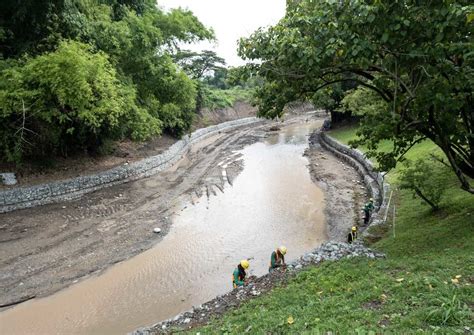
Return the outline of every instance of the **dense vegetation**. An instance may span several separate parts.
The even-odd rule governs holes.
[[[155,0],[90,0],[20,1],[7,0],[0,3],[0,122],[0,149],[2,162],[9,161],[20,162],[25,158],[58,154],[64,155],[81,150],[95,151],[105,139],[115,139],[127,137],[137,140],[142,140],[166,131],[179,136],[190,127],[196,106],[196,84],[176,63],[173,57],[177,52],[179,43],[213,38],[213,32],[206,28],[188,10],[176,9],[165,12],[157,6]]]
[[[462,189],[474,194],[470,181],[474,176],[474,8],[471,0],[447,1],[322,1],[301,0],[288,2],[287,15],[275,26],[257,31],[249,38],[240,40],[240,54],[255,63],[248,65],[249,73],[257,73],[265,79],[265,84],[258,91],[257,96],[261,115],[269,117],[279,116],[287,102],[304,97],[341,108],[342,93],[352,88],[353,99],[366,102],[365,116],[356,144],[368,144],[368,155],[375,156],[385,170],[393,168],[409,149],[418,142],[429,139],[444,152],[446,162],[456,174]],[[386,140],[392,140],[394,145],[389,152],[376,151],[377,145]],[[346,100],[346,107],[352,103]]]
[[[447,175],[445,186],[445,195],[440,203],[440,211],[434,212],[424,203],[413,198],[410,191],[402,190],[396,195],[396,226],[391,225],[393,217],[389,216],[389,225],[375,231],[382,239],[372,242],[371,247],[387,253],[387,259],[373,261],[363,258],[324,263],[320,266],[310,268],[300,273],[285,286],[275,289],[270,293],[249,302],[219,319],[214,320],[210,325],[192,332],[211,333],[241,334],[247,331],[251,333],[274,333],[323,334],[329,331],[336,333],[378,334],[382,332],[391,333],[420,333],[463,334],[472,331],[474,291],[474,204],[470,195],[457,187],[456,176],[452,172]],[[411,149],[407,154],[407,160],[425,158],[432,170],[438,169],[437,163],[428,159],[432,153],[441,151],[431,141],[424,141]],[[356,138],[356,129],[346,129],[330,134],[346,143]],[[403,167],[398,166],[387,176],[394,189],[400,184]],[[391,145],[384,142],[382,150],[391,150]]]

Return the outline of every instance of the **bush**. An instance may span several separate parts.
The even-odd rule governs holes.
[[[463,320],[468,319],[471,315],[470,311],[467,305],[459,299],[455,293],[451,298],[447,297],[441,297],[437,299],[437,305],[431,308],[426,318],[427,322],[441,326],[450,325],[455,325],[460,324]]]
[[[136,92],[133,86],[127,86],[119,81],[115,70],[103,52],[93,53],[89,46],[78,42],[66,41],[61,43],[56,51],[33,58],[27,58],[22,62],[5,62],[0,68],[0,120],[3,125],[0,129],[0,150],[5,156],[7,161],[19,162],[26,156],[44,156],[59,153],[66,157],[69,152],[94,148],[105,138],[113,138],[124,132],[146,132],[147,135],[160,133],[160,123],[145,117],[140,118],[142,122],[126,123],[127,120],[137,120],[135,114],[139,109],[136,103]]]
[[[445,166],[435,162],[430,162],[425,159],[419,159],[414,162],[410,161],[405,161],[406,168],[400,171],[400,188],[412,190],[414,198],[419,197],[435,211],[438,210],[444,192],[446,188],[447,176],[449,176],[450,172]]]

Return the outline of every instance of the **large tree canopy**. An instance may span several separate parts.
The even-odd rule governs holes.
[[[104,139],[116,139],[126,137],[142,140],[166,131],[179,136],[190,128],[195,110],[196,94],[195,82],[184,73],[173,59],[180,42],[191,42],[213,38],[213,32],[206,28],[189,10],[175,9],[166,12],[159,8],[154,0],[57,0],[53,1],[35,0],[4,0],[0,5],[0,162],[10,161],[19,162],[25,157],[38,155],[65,154],[80,150],[95,150]]]
[[[474,178],[474,9],[471,1],[422,1],[408,0],[396,1],[366,0],[341,1],[329,0],[324,1],[302,0],[289,3],[286,16],[276,25],[266,30],[260,29],[249,38],[240,40],[240,54],[245,58],[257,61],[248,67],[266,79],[264,85],[257,94],[261,115],[271,117],[280,116],[286,103],[301,97],[311,97],[316,92],[335,83],[350,82],[374,90],[385,103],[380,103],[378,111],[365,118],[359,133],[362,139],[359,143],[366,143],[385,169],[392,168],[408,149],[417,142],[428,138],[441,148],[464,189],[474,194],[469,178]],[[377,143],[386,139],[394,141],[394,150],[389,153],[376,153]]]

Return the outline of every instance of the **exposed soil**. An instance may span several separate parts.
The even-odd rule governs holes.
[[[113,187],[90,194],[76,201],[28,209],[0,215],[0,245],[1,249],[0,270],[0,306],[34,296],[45,296],[65,287],[92,273],[96,273],[115,263],[131,257],[153,246],[168,232],[170,223],[169,218],[183,201],[192,202],[203,194],[209,196],[223,190],[221,165],[230,162],[225,171],[230,184],[242,169],[233,152],[264,137],[276,123],[267,123],[259,126],[244,127],[217,134],[192,149],[187,156],[171,169],[149,178]],[[344,240],[348,230],[358,217],[357,209],[361,207],[365,194],[359,177],[355,171],[341,163],[332,155],[322,150],[316,142],[305,152],[310,162],[309,168],[314,181],[322,187],[326,194],[326,210],[329,237],[334,240]],[[158,235],[152,232],[155,227],[160,228],[163,232]],[[284,123],[300,121],[302,117],[297,117]]]
[[[223,189],[222,168],[217,164],[229,162],[226,171],[227,178],[230,184],[242,168],[241,162],[235,160],[234,151],[254,142],[265,136],[267,125],[235,129],[215,135],[196,146],[175,166],[164,172],[148,178],[94,192],[76,201],[49,205],[17,211],[0,215],[0,246],[1,250],[0,269],[0,306],[32,296],[38,297],[50,294],[75,282],[80,278],[135,255],[157,243],[169,230],[170,217],[182,202],[192,202],[203,194],[210,196]],[[154,227],[162,229],[162,233],[158,235],[153,233]]]
[[[329,152],[323,149],[317,141],[315,136],[310,136],[310,145],[305,154],[308,158],[310,162],[309,168],[312,179],[322,188],[325,193],[326,199],[326,206],[325,211],[327,223],[329,239],[336,241],[345,240],[351,226],[355,225],[359,226],[363,221],[361,210],[368,197],[368,193],[364,184],[359,174],[350,166],[342,162]]]

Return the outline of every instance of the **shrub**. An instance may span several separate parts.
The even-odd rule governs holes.
[[[430,206],[434,211],[438,210],[444,192],[446,188],[447,177],[450,172],[445,166],[428,159],[419,159],[414,162],[410,161],[405,162],[406,167],[400,173],[400,188],[412,190],[414,198],[418,197]]]

